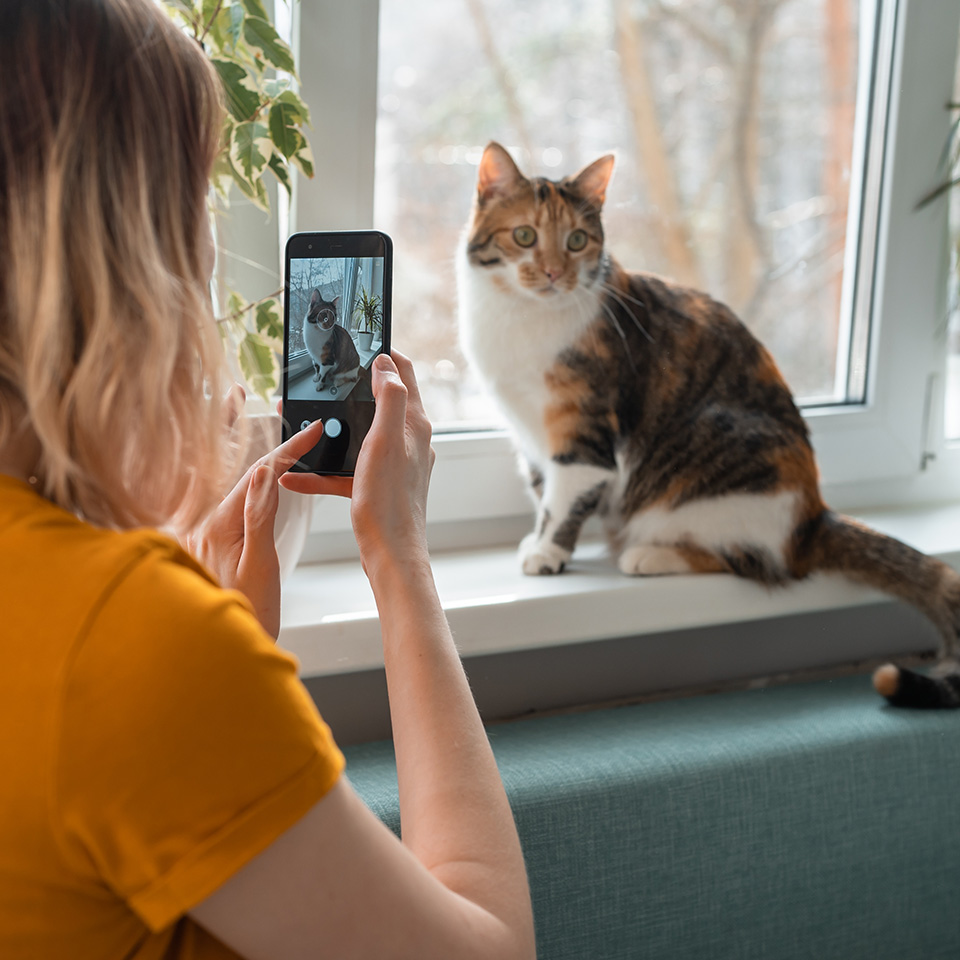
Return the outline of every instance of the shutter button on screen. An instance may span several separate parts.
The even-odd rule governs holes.
[[[336,438],[342,433],[342,425],[339,419],[332,417],[324,421],[324,433],[331,438]]]

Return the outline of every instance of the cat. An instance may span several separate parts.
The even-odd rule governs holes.
[[[823,502],[807,427],[772,357],[729,308],[706,295],[654,275],[624,270],[605,249],[601,212],[615,159],[608,154],[561,181],[525,177],[502,145],[490,143],[482,155],[471,214],[457,254],[460,339],[463,352],[504,411],[526,467],[537,510],[535,529],[520,544],[520,563],[525,574],[558,574],[571,556],[584,522],[595,512],[601,516],[621,571],[632,576],[724,571],[772,586],[803,579],[815,571],[835,571],[913,604],[933,622],[941,638],[940,665],[931,677],[887,665],[876,672],[873,683],[893,704],[960,707],[960,575],[941,562],[829,510]]]
[[[360,376],[360,357],[353,340],[347,331],[337,323],[337,307],[339,295],[331,301],[324,301],[319,290],[315,288],[312,292],[309,308],[303,319],[303,338],[306,349],[313,362],[315,372],[314,381],[318,392],[328,388],[335,394],[346,384],[355,384]]]

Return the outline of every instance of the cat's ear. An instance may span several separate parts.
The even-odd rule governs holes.
[[[315,288],[312,293],[311,297],[310,302],[311,307],[319,303],[321,300],[320,292],[318,288]]]
[[[584,168],[571,179],[571,183],[583,197],[596,207],[601,207],[604,203],[606,191],[612,175],[615,161],[614,155],[608,154],[593,162]]]
[[[506,149],[496,142],[489,142],[483,153],[478,170],[477,191],[478,201],[482,203],[495,196],[507,193],[517,184],[525,179]]]
[[[340,295],[337,295],[331,302],[330,300],[331,305],[336,305],[340,298]]]

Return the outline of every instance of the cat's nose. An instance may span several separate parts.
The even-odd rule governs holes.
[[[551,283],[553,282],[564,272],[559,268],[551,266],[548,266],[544,267],[543,271]]]

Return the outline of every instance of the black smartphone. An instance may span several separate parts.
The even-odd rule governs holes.
[[[324,422],[324,433],[317,445],[293,467],[294,471],[341,476],[353,476],[360,446],[371,425],[375,409],[370,370],[376,356],[391,349],[392,240],[380,231],[294,233],[286,243],[282,396],[283,440],[287,439],[319,418]]]

